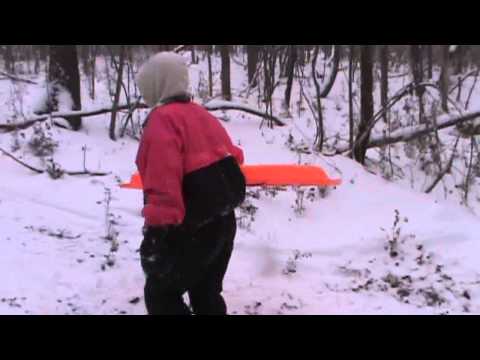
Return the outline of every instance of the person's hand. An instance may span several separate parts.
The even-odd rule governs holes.
[[[177,253],[176,249],[178,240],[175,235],[175,231],[176,227],[172,226],[162,226],[158,227],[146,226],[143,230],[144,238],[140,250],[142,268],[148,276],[164,277],[170,274],[177,259]]]

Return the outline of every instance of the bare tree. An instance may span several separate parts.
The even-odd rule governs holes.
[[[259,58],[259,46],[257,45],[248,45],[246,46],[247,50],[247,58],[248,78],[248,82],[250,87],[256,87],[257,85],[256,73],[257,71],[257,66]]]
[[[326,98],[330,93],[335,83],[338,73],[340,62],[341,55],[340,51],[341,47],[338,45],[332,45],[331,49],[332,53],[329,59],[326,61],[325,68],[330,67],[329,73],[325,75],[325,82],[322,87],[320,94],[321,98]]]
[[[191,60],[193,64],[197,64],[198,63],[198,59],[196,55],[196,47],[195,45],[191,45]]]
[[[213,47],[212,45],[208,45],[207,52],[208,67],[208,71],[209,91],[209,96],[212,97],[213,95],[213,80],[212,63],[212,59],[211,59],[213,51]]]
[[[324,137],[324,131],[323,116],[321,102],[321,95],[322,95],[316,71],[316,67],[319,53],[320,46],[316,45],[314,52],[314,55],[312,63],[312,73],[316,91],[316,99],[317,117],[318,127],[317,125],[316,144],[317,149],[320,153],[323,149]]]
[[[58,110],[58,96],[61,90],[65,91],[70,95],[72,102],[71,110],[81,110],[80,83],[80,79],[78,62],[77,49],[76,45],[49,45],[49,56],[50,54],[48,79],[49,83],[49,94],[47,106],[47,112],[53,112]],[[81,116],[73,117],[67,119],[73,130],[79,130],[82,125]]]
[[[358,136],[364,138],[354,148],[354,154],[355,160],[365,165],[366,153],[370,135],[369,124],[373,117],[374,113],[373,90],[373,70],[372,47],[371,45],[362,45],[360,49],[361,83],[361,118],[358,130]]]
[[[229,45],[219,45],[220,51],[222,67],[221,70],[222,95],[224,99],[230,101],[232,98],[231,92],[230,75],[230,52]]]
[[[34,63],[34,72],[37,76],[39,74],[40,70],[41,54],[39,49],[35,48],[34,51],[34,58],[35,56]]]
[[[442,111],[449,112],[448,105],[449,80],[450,69],[449,68],[450,64],[449,58],[450,53],[449,49],[450,45],[441,45],[442,63],[442,68],[440,78],[440,87],[441,97]]]
[[[416,87],[416,94],[418,98],[419,104],[419,123],[424,123],[424,111],[423,96],[426,89],[421,86],[417,86],[423,82],[424,72],[423,66],[422,49],[422,45],[410,45],[410,57],[411,69],[413,77],[413,81]]]
[[[13,49],[13,45],[5,45],[3,46],[4,50],[4,55],[3,53],[5,65],[5,70],[9,73],[14,74],[15,72],[15,61]]]
[[[433,45],[426,45],[427,51],[428,70],[428,78],[431,80],[433,77]]]
[[[266,113],[273,116],[273,96],[275,89],[277,85],[276,80],[276,71],[275,71],[277,62],[278,52],[277,54],[278,48],[274,45],[264,46],[263,53],[263,59],[264,81],[264,100],[266,107]],[[270,121],[268,121],[268,126],[273,128],[273,123]]]
[[[284,102],[285,108],[288,111],[290,107],[291,95],[292,88],[294,75],[295,66],[297,61],[297,50],[296,45],[289,45],[288,61],[286,67],[287,83]]]
[[[348,97],[349,101],[349,149],[350,147],[352,158],[353,156],[354,131],[353,105],[353,93],[354,71],[354,54],[355,46],[350,44],[349,49],[349,77],[348,81],[349,95]]]
[[[119,102],[121,91],[122,90],[123,74],[125,61],[126,49],[126,45],[121,45],[120,49],[119,64],[115,64],[117,72],[117,76],[116,87],[113,105],[113,110],[111,114],[111,119],[109,133],[110,139],[114,141],[116,140],[116,125],[117,109]]]
[[[96,62],[98,45],[90,45],[89,48],[90,68],[91,74],[90,91],[90,95],[91,99],[95,100],[95,89],[96,69]]]
[[[458,45],[456,50],[455,53],[455,70],[454,74],[457,75],[462,73],[464,65],[464,59],[467,48],[467,45]]]
[[[381,104],[382,108],[386,108],[388,103],[389,83],[388,77],[389,67],[389,45],[380,45],[380,57],[381,79]],[[386,111],[383,116],[383,121],[388,124],[388,111]]]

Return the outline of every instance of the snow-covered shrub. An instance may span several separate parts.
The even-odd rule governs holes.
[[[296,196],[295,203],[292,207],[294,211],[294,212],[297,216],[301,216],[305,213],[306,209],[306,208],[304,204],[305,193],[305,189],[301,187],[296,187],[295,190]]]
[[[111,194],[111,190],[109,188],[105,188],[105,196],[104,200],[105,204],[105,224],[106,230],[105,239],[110,242],[109,254],[105,255],[104,254],[105,260],[101,267],[104,271],[107,266],[112,268],[115,264],[115,254],[118,250],[119,246],[119,242],[118,239],[119,233],[115,226],[117,223],[115,219],[115,215],[111,211],[111,206],[110,206],[112,198]]]
[[[260,199],[260,194],[259,190],[256,191],[247,191],[246,196],[246,200],[241,204],[239,208],[238,225],[241,228],[250,231],[252,223],[255,221],[255,216],[259,208],[253,204],[252,199]]]
[[[382,231],[386,233],[386,237],[387,241],[384,248],[392,259],[397,259],[399,256],[402,260],[405,255],[402,251],[403,250],[402,246],[408,238],[410,236],[402,237],[401,230],[402,232],[401,223],[408,223],[408,218],[400,219],[400,212],[397,210],[395,210],[395,216],[393,225],[391,229],[391,232],[387,232],[385,229],[381,228]],[[409,235],[413,236],[414,239],[414,235]]]
[[[64,171],[59,164],[58,164],[51,158],[46,161],[46,171],[51,178],[55,180],[60,178],[64,176]]]
[[[307,252],[305,253],[300,252],[298,249],[293,252],[293,256],[288,259],[286,263],[285,268],[281,272],[285,275],[290,275],[296,273],[297,273],[298,266],[298,262],[303,259],[307,259],[312,257],[312,254]]]
[[[31,137],[28,142],[28,146],[33,155],[40,157],[52,156],[58,146],[58,142],[55,141],[52,137],[49,126],[46,124],[36,123],[33,127],[33,133]]]
[[[306,141],[301,140],[298,144],[292,134],[289,134],[289,135],[286,142],[285,141],[285,146],[291,151],[296,153],[300,156],[302,154],[311,154],[311,151],[309,145],[304,142]]]
[[[271,197],[273,200],[277,196],[279,191],[283,191],[282,190],[280,187],[270,186],[266,186],[262,188],[262,189],[267,197]]]

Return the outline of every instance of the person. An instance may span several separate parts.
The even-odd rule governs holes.
[[[137,84],[146,103],[152,110],[147,118],[138,151],[136,162],[144,187],[144,207],[142,213],[145,220],[143,241],[140,248],[141,264],[146,277],[145,290],[145,304],[149,315],[217,315],[227,315],[227,306],[222,295],[224,279],[232,253],[236,231],[235,209],[245,200],[246,184],[240,166],[244,161],[243,151],[234,144],[219,120],[201,106],[193,102],[189,90],[189,75],[187,63],[179,54],[164,52],[152,57],[141,67],[137,76]],[[183,297],[188,293],[190,308],[185,304]]]

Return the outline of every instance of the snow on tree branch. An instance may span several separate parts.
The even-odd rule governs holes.
[[[394,144],[400,142],[407,142],[426,135],[432,132],[454,126],[474,119],[480,118],[480,110],[472,112],[454,117],[450,117],[447,115],[440,117],[435,126],[427,124],[406,127],[392,132],[388,138],[381,135],[372,136],[367,147],[368,149],[378,147]],[[337,149],[337,154],[343,153],[349,150],[348,146],[343,146]]]
[[[113,112],[113,108],[109,107],[103,107],[101,108],[84,111],[56,112],[50,114],[34,116],[27,119],[21,123],[14,123],[0,124],[0,132],[9,132],[17,130],[22,130],[28,128],[38,122],[43,122],[50,119],[61,118],[67,119],[73,117],[80,116],[84,118]],[[213,100],[203,105],[208,111],[229,110],[236,110],[245,112],[268,119],[273,120],[276,125],[281,126],[285,126],[285,123],[277,117],[268,115],[257,109],[243,104],[225,101]],[[115,107],[115,111],[128,110],[132,111],[139,109],[145,109],[149,106],[139,102],[128,104],[123,104]]]
[[[285,122],[281,120],[275,116],[271,116],[257,109],[244,104],[221,100],[212,100],[202,105],[209,111],[226,110],[236,110],[259,116],[273,121],[277,126],[286,126]]]

